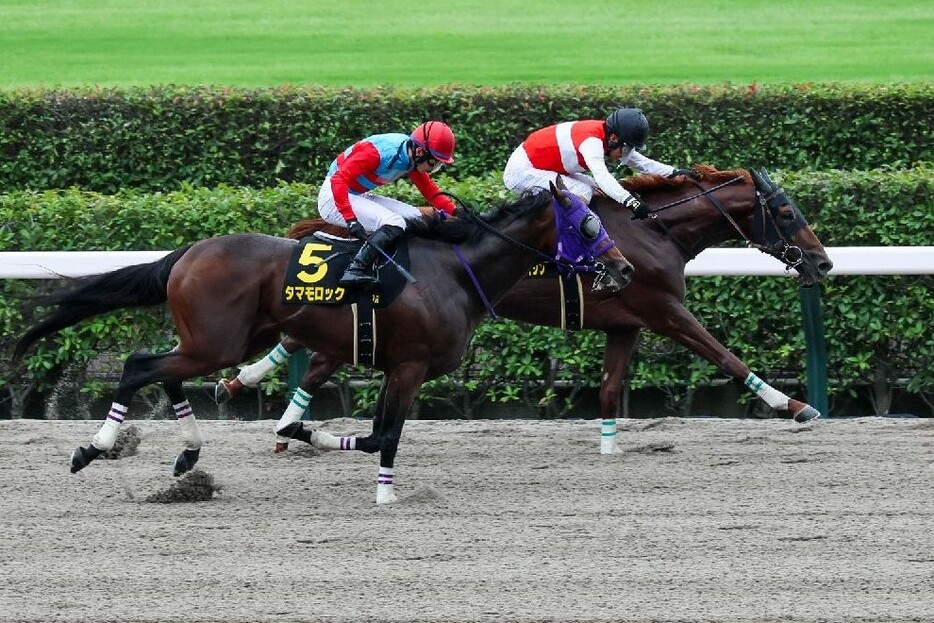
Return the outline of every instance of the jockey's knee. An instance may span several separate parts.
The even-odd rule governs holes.
[[[405,219],[401,214],[391,213],[381,220],[380,226],[388,226],[386,225],[397,227],[403,230],[407,229],[407,224]]]

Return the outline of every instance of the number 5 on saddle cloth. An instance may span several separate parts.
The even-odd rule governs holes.
[[[387,262],[376,260],[379,283],[375,289],[366,292],[340,286],[339,280],[363,242],[333,236],[324,232],[317,232],[312,235],[301,239],[293,251],[284,277],[282,291],[282,303],[289,305],[349,305],[355,318],[356,341],[358,346],[355,364],[372,364],[372,357],[375,346],[375,310],[386,307],[400,294],[407,282],[399,270]],[[401,239],[397,243],[391,258],[408,271],[409,265],[408,240]]]

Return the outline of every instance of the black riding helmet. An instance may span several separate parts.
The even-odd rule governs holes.
[[[606,120],[608,133],[615,134],[621,142],[632,147],[637,150],[645,149],[645,143],[649,133],[649,124],[641,109],[631,108],[620,108],[611,114]],[[611,150],[622,145],[610,145]]]

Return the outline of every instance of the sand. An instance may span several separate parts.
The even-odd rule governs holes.
[[[433,621],[841,622],[934,621],[934,420],[868,418],[820,421],[803,427],[786,420],[665,419],[622,420],[618,454],[599,455],[599,421],[413,421],[406,425],[396,464],[398,504],[375,506],[376,456],[355,452],[321,454],[296,441],[286,454],[273,455],[273,422],[201,421],[206,441],[197,474],[218,489],[208,502],[158,503],[173,488],[172,461],[183,446],[174,421],[140,420],[138,454],[117,460],[99,459],[77,475],[69,474],[67,460],[75,445],[86,445],[99,427],[99,421],[0,420],[0,621],[160,622]],[[368,421],[337,419],[323,425],[334,434],[366,434]]]

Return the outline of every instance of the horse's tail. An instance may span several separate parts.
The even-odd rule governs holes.
[[[13,355],[13,362],[19,361],[31,345],[40,339],[88,318],[119,309],[151,306],[163,303],[167,300],[167,281],[172,268],[192,245],[187,245],[154,262],[124,267],[111,272],[78,279],[76,285],[70,289],[43,297],[32,303],[30,307],[53,306],[58,308],[27,331],[17,343]]]

